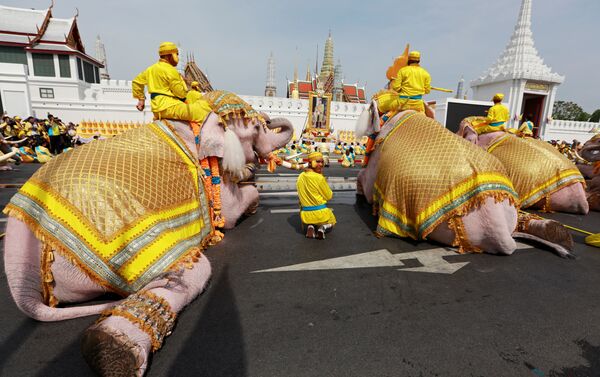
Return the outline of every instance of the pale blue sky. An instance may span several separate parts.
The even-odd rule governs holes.
[[[174,0],[166,1],[120,0],[86,1],[56,0],[53,15],[59,18],[69,18],[79,9],[79,28],[88,53],[94,55],[96,35],[100,35],[106,47],[111,78],[130,79],[156,59],[157,46],[161,41],[170,40],[180,44],[185,51],[193,52],[200,67],[209,77],[214,87],[249,95],[262,95],[265,87],[267,59],[272,50],[276,61],[277,94],[285,97],[285,79],[293,77],[294,65],[298,64],[300,78],[305,75],[307,63],[314,69],[317,43],[320,49],[318,58],[322,59],[324,43],[331,28],[336,62],[340,58],[346,82],[366,83],[369,96],[385,84],[385,70],[407,42],[422,52],[422,65],[430,71],[435,86],[455,89],[462,74],[467,83],[481,75],[494,63],[507,44],[517,20],[521,0],[484,1],[478,0],[423,0],[416,2],[383,0],[361,1],[303,1],[261,0],[246,2],[229,0],[211,1]],[[558,89],[558,99],[574,101],[590,113],[600,107],[598,62],[600,58],[598,16],[600,12],[600,0],[533,0],[532,26],[536,47],[547,65],[567,79]],[[44,9],[50,5],[50,0],[0,0],[1,5]],[[441,98],[440,93],[427,98]]]

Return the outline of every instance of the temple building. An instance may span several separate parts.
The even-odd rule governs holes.
[[[214,90],[208,78],[198,66],[195,61],[195,58],[193,54],[188,54],[185,66],[183,72],[184,79],[189,87],[191,87],[191,83],[195,81],[199,83],[199,90],[202,92],[209,92]]]
[[[0,114],[6,108],[10,108],[14,112],[22,112],[31,106],[32,101],[74,96],[89,84],[99,83],[101,79],[100,70],[105,67],[99,60],[87,54],[82,42],[77,24],[77,15],[67,19],[53,18],[52,7],[44,10],[26,9],[0,6],[0,63],[9,65],[10,74],[0,74],[0,83],[3,89],[0,93]],[[65,87],[59,83],[71,83],[76,85]]]
[[[487,70],[484,75],[471,82],[474,100],[489,101],[495,93],[501,92],[505,94],[505,103],[513,116],[510,126],[518,129],[519,117],[523,115],[531,117],[533,122],[536,126],[534,130],[535,135],[544,135],[544,129],[551,118],[553,107],[558,86],[564,81],[564,77],[552,71],[543,61],[535,47],[531,27],[532,0],[522,0],[519,16],[511,38],[504,51],[492,67]]]
[[[309,99],[309,92],[314,92],[320,90],[327,94],[332,94],[334,101],[354,103],[366,103],[365,87],[359,87],[358,83],[352,84],[345,84],[342,75],[342,67],[338,58],[338,64],[334,64],[334,43],[330,32],[325,44],[325,50],[321,67],[320,73],[317,66],[315,66],[315,73],[311,74],[309,69],[305,80],[299,80],[296,72],[293,81],[288,81],[287,86],[287,97],[292,99],[296,90],[300,99]]]

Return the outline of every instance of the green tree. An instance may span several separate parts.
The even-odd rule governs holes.
[[[600,109],[597,109],[597,110],[593,112],[589,120],[591,122],[600,122]]]
[[[591,116],[583,110],[580,106],[573,102],[561,101],[555,101],[554,108],[552,118],[559,120],[587,121]]]

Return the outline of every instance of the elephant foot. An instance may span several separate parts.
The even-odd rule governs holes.
[[[244,213],[245,216],[250,216],[256,214],[259,204],[258,199],[250,204]]]
[[[145,370],[145,353],[142,347],[133,341],[126,335],[103,326],[102,323],[91,327],[86,330],[83,336],[82,345],[82,353],[87,363],[95,372],[101,376],[119,377],[136,376],[142,376]]]
[[[573,258],[573,256],[570,252],[574,247],[574,242],[572,236],[567,229],[560,223],[553,220],[543,219],[538,216],[530,214],[520,214],[517,228],[517,232],[514,233],[514,237],[529,239],[540,242],[548,246],[561,257]]]

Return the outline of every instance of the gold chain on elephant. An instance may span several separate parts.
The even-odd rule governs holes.
[[[173,312],[168,302],[164,299],[149,291],[142,291],[131,295],[121,303],[110,309],[104,311],[96,323],[99,323],[111,316],[119,316],[125,318],[150,336],[153,352],[157,351],[162,345],[165,338],[170,335],[176,320],[177,314]]]
[[[529,230],[529,223],[533,220],[543,220],[543,218],[537,215],[520,211],[519,211],[518,215],[517,230],[519,232],[525,233],[529,233],[528,228]]]

